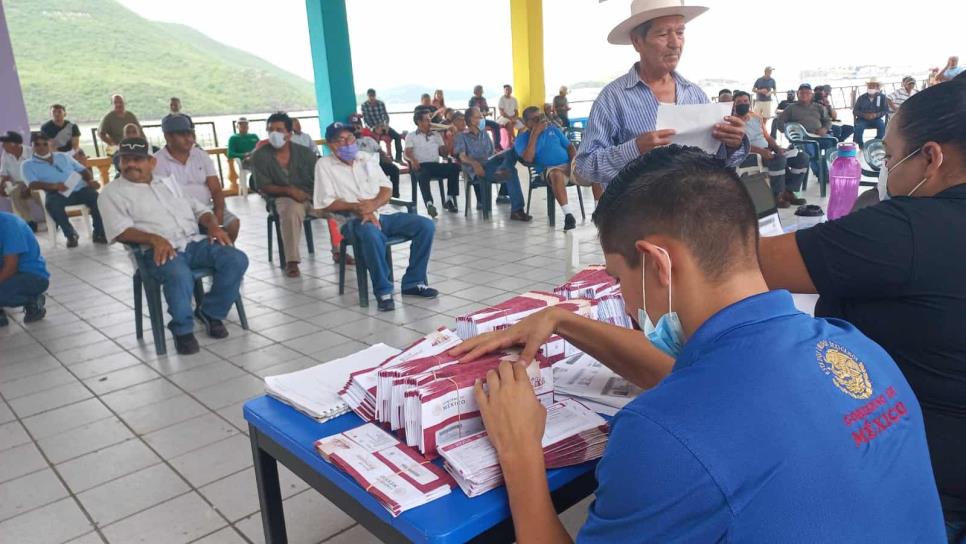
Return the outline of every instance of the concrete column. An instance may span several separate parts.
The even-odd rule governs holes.
[[[312,56],[314,68],[314,81],[316,92],[320,126],[323,131],[327,125],[334,121],[347,122],[349,115],[356,111],[356,103],[345,0],[306,0],[306,6]]]
[[[543,39],[543,25],[542,0],[510,0],[513,72],[514,80],[514,95],[518,99],[521,111],[530,105],[542,107],[546,99],[545,92]]]

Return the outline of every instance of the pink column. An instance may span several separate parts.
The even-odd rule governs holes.
[[[4,96],[0,103],[0,131],[14,130],[25,135],[25,140],[29,133],[29,124],[19,79],[13,54],[9,31],[3,10],[2,3],[0,3],[0,96]]]

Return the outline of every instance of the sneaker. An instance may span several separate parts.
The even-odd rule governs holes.
[[[430,217],[435,219],[438,215],[438,211],[437,210],[432,202],[427,202],[426,204],[427,212]]]
[[[0,310],[0,327],[5,327],[9,325],[8,317],[7,316],[5,312],[1,309]]]
[[[93,243],[98,244],[108,244],[108,241],[105,234],[101,233],[103,234],[93,234],[92,239]]]
[[[393,297],[391,294],[387,294],[377,298],[378,310],[382,312],[395,311],[395,306]]]
[[[511,221],[512,220],[526,222],[532,221],[532,216],[527,214],[522,210],[513,211],[510,216]]]
[[[449,199],[443,205],[444,209],[452,213],[458,213],[458,207],[455,199]]]
[[[195,310],[195,316],[204,326],[209,337],[219,339],[226,338],[229,334],[222,321],[217,319],[212,318],[203,313],[200,308]]]
[[[505,195],[498,195],[496,199],[496,203],[499,204],[509,204],[510,200],[509,196]]]
[[[41,293],[32,304],[25,305],[25,312],[24,323],[31,323],[42,320],[46,315],[45,302],[45,296]]]
[[[193,333],[189,333],[182,335],[175,335],[174,340],[176,350],[178,354],[185,355],[190,355],[198,353],[200,349],[198,342]]]
[[[565,215],[564,221],[564,225],[563,230],[566,231],[572,230],[576,228],[576,221],[574,215],[569,213]]]
[[[67,237],[67,243],[66,247],[69,248],[74,248],[78,247],[78,243],[79,237],[76,233]]]
[[[402,290],[402,295],[407,296],[416,296],[429,299],[432,299],[437,297],[439,293],[436,289],[431,288],[424,284],[417,284],[416,286]]]

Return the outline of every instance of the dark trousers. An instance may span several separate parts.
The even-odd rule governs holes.
[[[844,141],[853,135],[854,129],[852,125],[835,125],[833,124],[830,130],[833,136],[835,136],[840,142]]]
[[[777,152],[771,160],[765,161],[765,165],[768,170],[769,178],[772,191],[776,196],[785,191],[795,192],[800,191],[808,172],[810,157],[807,153],[799,151],[795,156],[788,158]]]
[[[486,128],[490,131],[494,146],[496,150],[502,150],[501,141],[501,126],[493,120],[486,120],[485,123]]]
[[[48,279],[30,273],[22,272],[17,272],[11,277],[0,284],[0,307],[19,307],[35,303],[37,297],[47,290],[49,283]]]
[[[391,127],[387,127],[387,133],[394,142],[395,154],[395,162],[401,162],[402,158],[402,151],[403,149],[401,139],[401,135]]]
[[[869,128],[876,128],[876,139],[882,139],[885,132],[885,119],[880,117],[872,120],[868,120],[861,118],[856,118],[854,127],[855,131],[853,137],[853,141],[860,147],[864,147],[864,131]]]
[[[569,129],[570,127],[570,122],[568,117],[566,116],[558,116],[564,129]]]
[[[400,168],[391,162],[386,162],[380,161],[380,166],[382,170],[390,180],[393,186],[392,197],[395,198],[399,198]]]
[[[86,186],[73,192],[70,196],[66,197],[55,191],[48,191],[46,197],[46,208],[51,217],[67,238],[77,234],[75,230],[69,221],[65,207],[75,205],[84,205],[88,207],[93,221],[94,235],[104,235],[103,226],[97,205],[98,192],[94,189]]]
[[[447,178],[447,194],[456,197],[459,193],[459,181],[460,167],[453,163],[420,163],[420,169],[416,174],[421,194],[425,203],[433,200],[431,188],[431,180],[438,178]],[[441,200],[445,200],[446,195],[441,195]]]

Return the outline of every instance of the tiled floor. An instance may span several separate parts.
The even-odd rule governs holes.
[[[229,338],[217,342],[199,334],[202,353],[188,357],[177,356],[168,333],[168,356],[156,356],[148,330],[143,341],[135,339],[131,281],[132,265],[121,247],[94,246],[84,237],[79,248],[49,247],[46,235],[39,238],[52,275],[45,321],[24,327],[20,311],[11,312],[11,324],[0,333],[0,544],[129,542],[188,543],[238,543],[263,541],[242,403],[261,393],[263,376],[296,370],[348,354],[378,341],[399,347],[443,324],[453,326],[456,316],[528,289],[551,289],[564,279],[562,217],[555,230],[547,226],[544,190],[534,191],[533,223],[508,222],[508,209],[500,205],[488,223],[472,210],[469,218],[447,213],[439,218],[430,269],[430,282],[443,293],[436,301],[398,299],[395,313],[359,308],[353,274],[343,296],[338,294],[338,270],[331,260],[324,222],[315,222],[317,253],[304,259],[301,279],[286,279],[280,269],[267,261],[264,206],[258,196],[228,199],[230,209],[243,220],[238,246],[247,252],[251,263],[242,288],[251,331],[242,331],[232,311]],[[359,544],[376,539],[283,467],[282,482],[289,539],[293,544],[326,542]],[[588,220],[577,229],[582,263],[602,261],[589,216],[593,201],[586,189]],[[569,528],[579,527],[585,516],[587,501],[564,514]],[[396,277],[401,278],[407,259],[406,248],[395,248]]]

